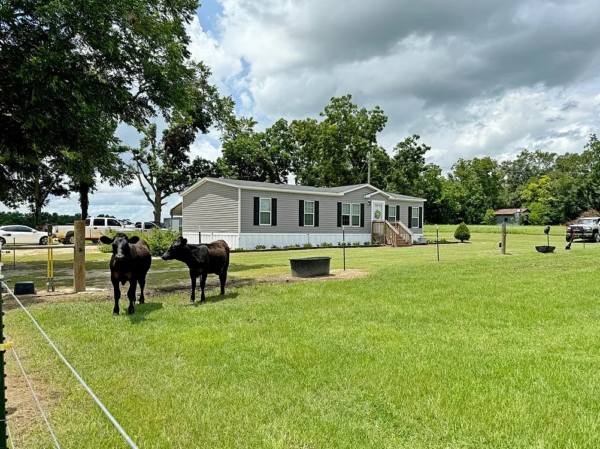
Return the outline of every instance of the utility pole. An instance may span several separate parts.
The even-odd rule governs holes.
[[[371,172],[371,150],[369,150],[368,153],[368,184],[370,184]]]
[[[2,310],[2,287],[0,284],[0,332],[3,332],[0,336],[0,449],[5,449],[8,447],[7,442],[7,432],[6,409],[5,386],[5,358],[4,360],[5,353],[11,346],[10,342],[5,341],[3,330],[4,326],[2,318],[4,314]],[[1,271],[2,267],[2,263],[0,260],[0,282],[3,278]],[[0,243],[0,255],[2,248],[2,243]]]

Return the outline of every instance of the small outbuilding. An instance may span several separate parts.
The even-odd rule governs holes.
[[[164,219],[165,225],[167,228],[171,228],[180,234],[182,230],[183,216],[183,204],[184,203],[180,202],[170,210],[170,217]]]
[[[510,209],[503,209],[495,210],[494,213],[496,220],[496,225],[500,225],[505,222],[508,225],[518,225],[523,223],[523,218],[528,218],[530,211],[525,208],[514,208]]]

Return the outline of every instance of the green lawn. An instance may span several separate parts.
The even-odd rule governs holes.
[[[502,257],[497,246],[499,235],[474,233],[471,244],[441,246],[441,263],[436,262],[436,247],[347,249],[347,268],[368,271],[366,278],[341,281],[247,284],[239,281],[286,273],[290,256],[332,255],[333,268],[340,268],[342,250],[232,254],[232,287],[223,299],[212,289],[205,305],[188,305],[189,291],[167,292],[168,285],[184,281],[187,276],[175,262],[154,261],[147,285],[151,292],[146,305],[136,307],[136,315],[113,317],[107,293],[75,301],[32,305],[29,310],[141,448],[364,448],[530,448],[600,448],[600,308],[597,297],[599,244],[576,245],[567,253],[562,235],[550,237],[558,253],[539,255],[532,247],[545,243],[545,235],[509,235],[507,248],[511,256]],[[36,384],[54,393],[50,416],[62,447],[119,448],[126,445],[19,310],[12,309],[5,315],[6,329]],[[20,447],[50,447],[49,437],[39,425],[19,434]],[[97,278],[97,285],[108,287],[107,255],[97,255]],[[14,362],[8,357],[9,375],[16,376]],[[29,260],[30,269],[41,266]]]

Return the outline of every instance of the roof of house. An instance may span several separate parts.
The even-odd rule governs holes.
[[[521,209],[515,208],[511,208],[507,209],[502,209],[496,210],[494,211],[494,215],[513,215],[517,213],[523,213],[528,212],[530,211],[526,208]]]
[[[360,184],[336,187],[319,187],[285,184],[279,184],[223,178],[211,178],[207,177],[202,179],[179,195],[184,196],[206,182],[213,182],[219,184],[227,185],[241,189],[260,190],[274,191],[296,193],[306,193],[333,196],[342,196],[347,193],[366,187],[371,187],[374,191],[369,196],[377,193],[381,193],[391,199],[396,199],[408,201],[426,201],[425,199],[385,192],[369,184]]]

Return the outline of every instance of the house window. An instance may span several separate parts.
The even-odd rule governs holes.
[[[260,225],[271,225],[271,204],[272,202],[270,198],[260,198]]]
[[[342,226],[360,226],[360,204],[343,203],[342,206]]]
[[[305,201],[304,204],[304,226],[314,226],[314,201]]]
[[[418,228],[419,226],[419,210],[421,210],[417,207],[414,207],[412,210],[412,228]]]
[[[390,205],[388,209],[388,221],[393,223],[397,221],[396,212],[396,206],[394,206]]]
[[[348,226],[350,225],[351,205],[350,203],[345,203],[343,204],[342,205],[342,226]]]
[[[352,204],[352,226],[360,226],[360,204]]]

